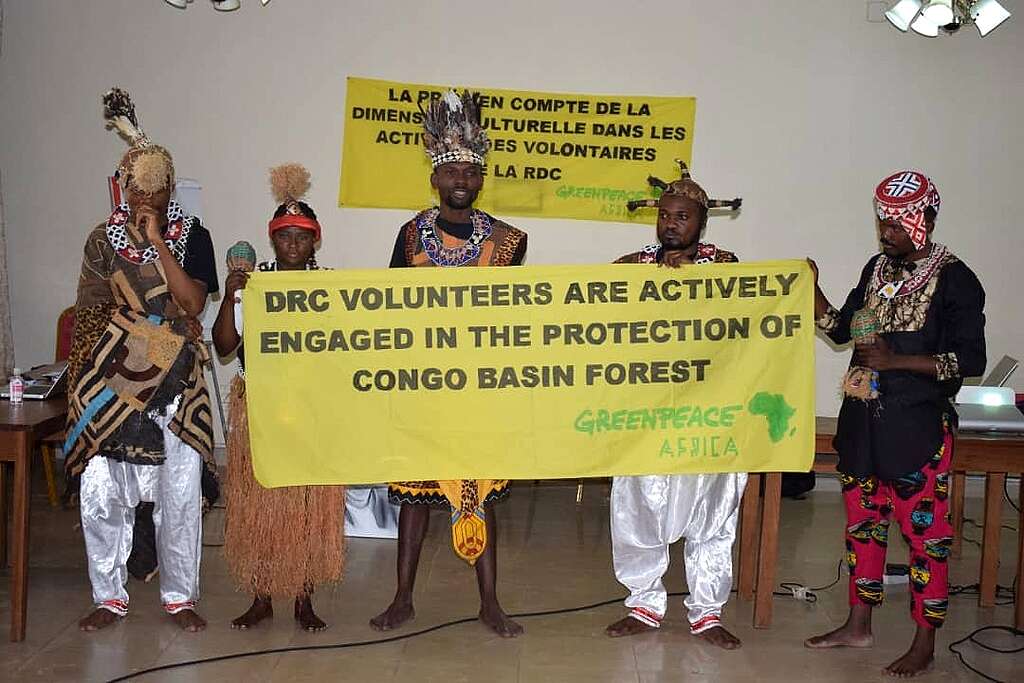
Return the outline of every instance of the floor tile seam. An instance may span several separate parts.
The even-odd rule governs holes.
[[[16,673],[21,673],[30,663],[36,659],[53,643],[66,631],[70,628],[77,627],[76,623],[76,619],[72,619],[63,629],[61,629],[41,646],[37,651],[30,656],[20,665],[16,671]]]

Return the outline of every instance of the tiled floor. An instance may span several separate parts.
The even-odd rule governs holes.
[[[517,640],[501,640],[474,621],[398,641],[358,646],[243,657],[161,671],[137,678],[142,681],[429,681],[630,682],[679,681],[881,681],[880,669],[903,651],[912,633],[905,587],[896,586],[874,620],[877,645],[873,650],[814,652],[802,648],[803,638],[840,624],[846,613],[845,582],[820,593],[816,605],[776,597],[773,628],[756,631],[751,627],[751,605],[734,597],[726,609],[726,622],[745,643],[741,651],[721,652],[689,637],[679,599],[674,599],[662,631],[614,641],[603,635],[603,628],[624,613],[618,603],[562,615],[522,618],[527,633]],[[345,583],[315,595],[315,606],[332,628],[317,635],[296,630],[287,601],[279,603],[277,620],[248,632],[231,631],[227,622],[247,607],[249,597],[232,590],[219,547],[207,547],[203,564],[201,612],[211,623],[202,635],[179,633],[160,612],[156,585],[131,583],[133,613],[123,622],[98,634],[80,634],[74,622],[90,608],[82,541],[75,512],[51,510],[41,494],[33,501],[30,609],[27,640],[19,644],[0,642],[0,681],[104,681],[152,667],[275,648],[335,645],[382,639],[367,626],[368,619],[388,604],[393,592],[395,542],[354,539],[349,544]],[[583,506],[574,505],[574,486],[520,485],[499,509],[499,592],[507,611],[525,613],[592,604],[623,595],[611,572],[606,487],[588,484]],[[779,579],[824,586],[834,579],[841,552],[842,509],[835,487],[827,485],[803,501],[783,501]],[[476,614],[477,600],[474,575],[449,549],[444,517],[435,513],[422,561],[417,588],[417,618],[399,636]],[[935,670],[922,680],[977,680],[946,651],[947,644],[984,624],[1011,624],[1011,607],[979,609],[973,596],[951,597],[950,619],[940,634]],[[1024,680],[1024,655],[993,655],[968,646],[969,662],[1001,680]],[[957,584],[976,582],[978,549],[966,543],[964,557],[951,563],[951,582]],[[1013,582],[1015,533],[1004,530],[1001,585]],[[0,631],[5,639],[9,617],[8,569],[0,581]],[[675,551],[668,581],[670,591],[684,590],[681,552]],[[221,542],[222,511],[215,511],[206,519],[206,543]],[[905,561],[905,550],[896,534],[890,548],[891,561]],[[970,497],[967,516],[980,518],[981,499]],[[979,539],[979,529],[967,527],[968,536]]]

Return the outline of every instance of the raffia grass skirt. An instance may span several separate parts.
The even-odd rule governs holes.
[[[344,486],[303,486],[266,489],[255,480],[252,468],[244,380],[237,376],[232,382],[229,403],[229,431],[226,441],[228,462],[226,491],[225,556],[232,576],[239,590],[252,591],[265,595],[294,596],[315,585],[337,581],[341,578],[344,564]]]

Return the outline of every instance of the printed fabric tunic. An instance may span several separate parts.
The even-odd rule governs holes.
[[[920,469],[940,448],[944,435],[944,418],[955,426],[956,415],[949,402],[963,384],[963,378],[983,374],[986,362],[984,303],[986,294],[974,273],[945,247],[934,243],[929,257],[916,263],[907,263],[878,254],[866,264],[856,287],[851,291],[841,309],[830,308],[817,324],[837,345],[851,342],[851,320],[856,309],[872,309],[879,324],[879,335],[894,353],[934,356],[938,375],[934,377],[903,370],[879,371],[879,398],[865,401],[845,396],[839,415],[837,433],[833,443],[839,455],[838,471],[857,477],[876,476],[883,480],[893,480]]]
[[[471,222],[466,224],[450,223],[439,216],[437,207],[419,213],[400,229],[390,263],[390,267],[417,267],[506,266],[521,265],[526,254],[527,234],[480,211],[473,210]],[[389,498],[396,503],[449,505],[452,513],[452,540],[456,554],[472,564],[483,551],[487,543],[483,504],[499,500],[508,494],[508,480],[441,480],[392,482],[389,486]]]
[[[69,363],[69,413],[65,451],[67,455],[66,469],[72,474],[80,474],[91,457],[98,454],[137,464],[160,464],[163,460],[163,438],[159,427],[148,415],[160,411],[180,395],[181,400],[169,428],[203,457],[209,467],[213,466],[211,405],[201,365],[208,355],[201,341],[188,341],[181,309],[172,298],[160,260],[139,264],[126,259],[111,245],[106,226],[101,225],[90,232],[85,246],[76,307],[76,325]],[[219,290],[210,235],[192,216],[183,218],[188,229],[177,246],[183,250],[181,261],[187,274],[206,283],[208,293]],[[141,237],[131,225],[132,239],[141,244]]]

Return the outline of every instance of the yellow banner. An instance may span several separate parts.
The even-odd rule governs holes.
[[[255,476],[265,486],[359,483],[417,479],[495,478],[526,479],[723,471],[808,471],[814,448],[814,367],[813,280],[805,261],[778,261],[666,269],[647,265],[537,266],[516,268],[396,269],[253,273],[244,295],[247,399]]]
[[[626,201],[651,197],[646,181],[649,174],[670,181],[679,177],[675,158],[690,162],[696,102],[694,97],[612,96],[470,88],[482,94],[481,120],[492,142],[484,187],[475,206],[497,215],[552,217],[623,222],[653,222],[653,212],[627,212]],[[338,206],[421,209],[437,203],[429,182],[431,167],[423,147],[420,109],[448,89],[441,86],[404,83],[349,77],[348,82]]]

